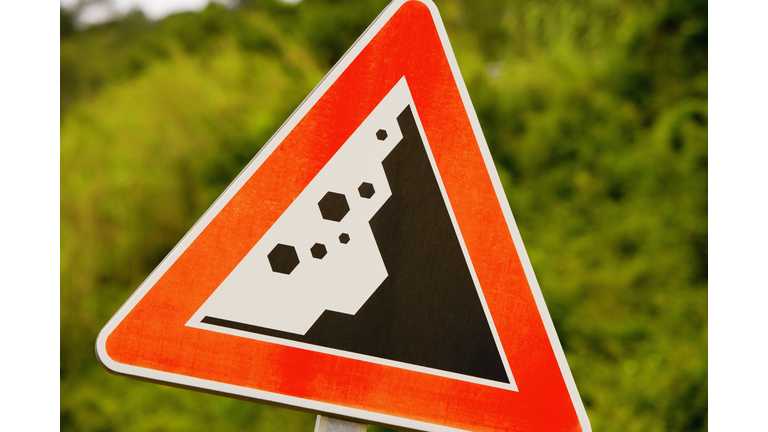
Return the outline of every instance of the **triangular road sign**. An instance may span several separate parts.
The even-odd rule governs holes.
[[[529,262],[436,7],[430,1],[395,1],[385,10],[238,177],[102,330],[97,341],[97,355],[104,366],[114,373],[194,389],[279,404],[360,421],[421,430],[517,430],[560,431],[590,430],[589,423]]]

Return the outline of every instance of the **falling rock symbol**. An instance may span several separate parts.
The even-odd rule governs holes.
[[[189,324],[197,327],[207,317],[248,326],[303,336],[325,311],[354,315],[388,276],[369,222],[391,196],[382,162],[402,137],[396,117],[403,107],[396,99],[388,103],[383,103],[380,110],[369,117],[336,153],[194,315]],[[295,249],[299,263],[288,273],[288,265],[272,266],[269,255],[277,244],[290,245]],[[376,191],[364,198],[359,188],[366,183]],[[389,130],[386,141],[379,141],[376,134],[381,129]],[[362,193],[369,194],[367,185]]]
[[[327,249],[324,244],[317,243],[310,248],[310,249],[312,256],[317,259],[323,259],[327,253]]]
[[[502,360],[503,352],[491,325],[484,301],[440,183],[438,173],[421,132],[405,79],[396,85],[189,321],[187,325],[248,337],[318,346],[331,352],[455,378],[465,377],[513,385],[512,373]],[[290,245],[299,256],[280,259],[281,271],[295,265],[288,273],[275,270],[270,254],[275,245]],[[281,255],[290,256],[288,249],[281,248]]]
[[[379,139],[377,140],[384,141],[388,136],[386,130],[381,129],[376,132],[376,137]]]
[[[273,272],[289,274],[296,268],[300,261],[294,247],[289,245],[281,244],[277,244],[268,255],[268,259]]]
[[[349,205],[344,194],[328,191],[318,203],[318,206],[322,215],[323,219],[339,222],[343,219],[350,210]]]
[[[374,186],[370,183],[366,182],[363,182],[358,188],[359,195],[363,198],[369,199],[370,198],[374,195],[375,191],[375,190]]]

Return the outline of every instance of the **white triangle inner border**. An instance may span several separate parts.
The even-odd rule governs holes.
[[[402,77],[383,99],[347,142],[351,142],[361,129],[366,130],[372,128],[369,121],[370,117],[381,117],[381,111],[399,114],[406,106],[410,105],[430,163],[459,242],[496,345],[510,383],[506,383],[392,360],[306,343],[205,323],[201,320],[208,314],[205,303],[185,325],[196,328],[273,343],[365,361],[373,363],[475,383],[514,391],[518,390],[504,350],[492,318],[453,210],[420,120],[405,77]],[[395,144],[401,135],[399,131],[393,131],[398,135],[390,137]],[[268,231],[265,236],[271,235]],[[219,315],[218,318],[227,318]],[[246,289],[239,291],[245,293]],[[216,296],[215,291],[211,297]]]

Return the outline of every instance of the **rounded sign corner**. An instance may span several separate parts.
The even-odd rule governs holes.
[[[95,353],[98,361],[104,369],[113,374],[121,375],[123,374],[119,369],[121,365],[110,357],[107,351],[106,344],[107,340],[111,334],[111,329],[107,326],[99,332],[95,342]]]

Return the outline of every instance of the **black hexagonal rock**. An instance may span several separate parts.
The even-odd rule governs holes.
[[[268,255],[268,257],[272,270],[277,273],[290,274],[300,262],[296,250],[293,246],[278,243]]]
[[[375,190],[372,184],[367,182],[363,182],[358,188],[359,193],[361,197],[366,198],[370,198],[374,195],[375,191]]]
[[[376,132],[377,139],[382,141],[386,139],[388,136],[387,132],[385,130],[381,129]]]
[[[343,194],[332,192],[328,192],[318,203],[322,216],[324,219],[338,222],[342,220],[344,216],[348,213],[350,209],[346,198]]]
[[[350,236],[346,233],[342,233],[339,237],[339,241],[344,244],[347,244],[350,240]]]
[[[327,254],[327,250],[325,246],[325,245],[319,243],[315,243],[310,249],[312,256],[317,259],[321,259]]]

